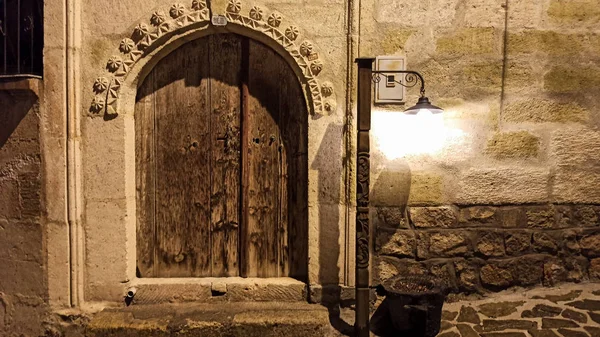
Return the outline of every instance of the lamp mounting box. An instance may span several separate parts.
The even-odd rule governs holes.
[[[405,87],[397,82],[404,83],[404,74],[385,73],[386,70],[393,71],[402,71],[406,70],[405,62],[405,58],[400,56],[377,56],[375,63],[375,71],[384,71],[384,73],[380,74],[375,84],[375,103],[396,104],[401,104],[405,103]]]

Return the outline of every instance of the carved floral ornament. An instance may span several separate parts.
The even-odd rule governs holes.
[[[210,24],[210,15],[206,0],[190,0],[189,7],[181,3],[176,3],[165,9],[154,11],[149,17],[149,24],[143,22],[136,25],[130,37],[124,37],[120,42],[114,54],[107,60],[105,73],[97,77],[92,86],[94,94],[89,110],[93,114],[116,115],[120,89],[122,84],[132,68],[138,61],[146,56],[149,47],[158,47],[179,30],[183,31],[193,28],[206,29]],[[297,42],[300,32],[297,26],[292,25],[281,27],[285,19],[278,13],[265,13],[264,9],[258,6],[248,6],[250,9],[247,16],[242,14],[242,4],[240,0],[229,0],[226,12],[226,17],[229,23],[239,25],[264,34],[282,46],[296,63],[301,71],[301,80],[307,87],[307,94],[315,114],[328,115],[335,112],[336,104],[333,85],[330,81],[325,81],[320,84],[318,77],[324,66],[313,44],[309,41]]]

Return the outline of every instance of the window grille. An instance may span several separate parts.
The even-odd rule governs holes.
[[[43,0],[0,0],[0,77],[13,76],[41,76],[43,63],[43,24],[42,20],[43,6]]]

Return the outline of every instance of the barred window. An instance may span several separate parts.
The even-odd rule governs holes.
[[[43,24],[42,20],[43,6],[43,0],[0,0],[0,77],[6,76],[25,75],[34,75],[41,76],[43,63]]]

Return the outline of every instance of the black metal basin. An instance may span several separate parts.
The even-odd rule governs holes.
[[[413,337],[435,337],[440,329],[442,307],[446,297],[446,287],[430,278],[424,277],[402,277],[398,276],[387,281],[382,285],[377,287],[380,294],[386,296],[371,318],[371,331],[377,335],[384,337],[392,336]]]

